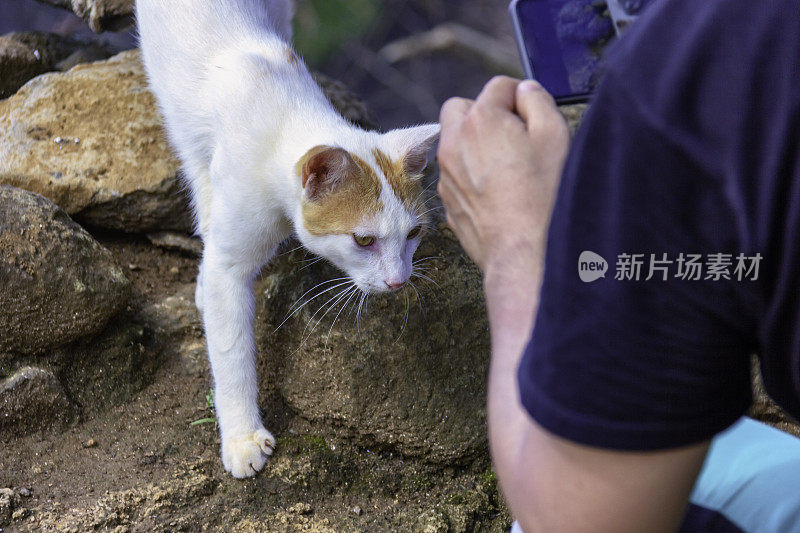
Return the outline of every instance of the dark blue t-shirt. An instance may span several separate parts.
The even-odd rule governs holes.
[[[519,370],[521,400],[534,419],[551,432],[584,444],[618,449],[643,450],[676,447],[708,439],[735,421],[750,406],[750,355],[759,354],[766,391],[793,416],[800,417],[800,2],[787,0],[756,2],[750,0],[666,0],[655,3],[613,49],[604,80],[574,140],[563,175],[549,231],[544,280],[537,320]],[[607,262],[606,276],[588,282],[602,271],[603,259]]]

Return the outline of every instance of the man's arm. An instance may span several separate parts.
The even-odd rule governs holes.
[[[448,101],[442,109],[442,134],[439,151],[441,174],[439,188],[449,221],[465,249],[483,271],[492,342],[488,400],[489,441],[499,482],[513,513],[526,533],[541,531],[673,531],[678,527],[690,492],[708,447],[707,443],[669,451],[640,453],[611,451],[574,444],[549,433],[534,422],[521,405],[517,382],[517,369],[534,322],[541,282],[547,227],[568,144],[568,131],[550,96],[535,83],[495,77],[474,102],[458,98]]]

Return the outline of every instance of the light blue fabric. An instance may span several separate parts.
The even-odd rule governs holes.
[[[785,533],[800,532],[800,439],[749,418],[744,417],[735,424],[714,438],[702,469],[690,498],[692,503],[718,512],[747,533]]]

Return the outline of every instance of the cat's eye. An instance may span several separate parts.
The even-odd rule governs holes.
[[[367,247],[373,244],[376,239],[372,236],[361,236],[353,234],[354,241],[361,247]]]
[[[408,233],[407,238],[409,240],[413,239],[419,236],[421,232],[421,227],[418,226],[414,228]]]

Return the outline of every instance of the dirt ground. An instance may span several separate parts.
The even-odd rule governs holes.
[[[3,531],[432,531],[503,531],[511,522],[498,494],[493,473],[485,459],[454,467],[433,466],[394,455],[390,451],[359,448],[302,419],[278,403],[265,414],[265,423],[279,438],[276,453],[258,477],[236,481],[224,471],[218,456],[219,440],[215,422],[191,423],[214,416],[205,399],[210,391],[210,378],[204,357],[187,358],[185,336],[178,347],[173,337],[157,349],[161,363],[150,384],[124,403],[97,412],[84,408],[84,418],[62,431],[41,432],[0,444],[0,487],[12,488],[15,495],[6,510],[11,518]],[[196,271],[196,257],[154,247],[143,236],[96,235],[126,269],[133,286],[131,315],[166,295],[177,294],[190,298]],[[193,330],[192,334],[201,344],[202,334]],[[0,502],[0,524],[4,510]]]

